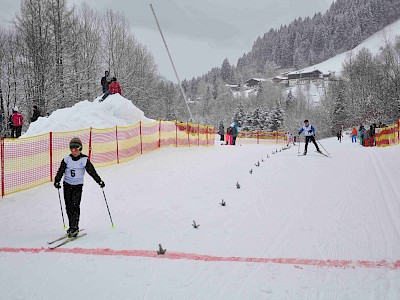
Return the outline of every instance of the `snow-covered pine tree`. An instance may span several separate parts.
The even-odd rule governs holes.
[[[276,131],[280,129],[283,123],[284,117],[284,112],[280,105],[278,103],[278,105],[274,110],[271,115],[271,121],[270,119],[271,124],[271,128],[269,128],[273,131]]]
[[[235,119],[238,123],[238,126],[240,127],[244,127],[243,126],[245,119],[244,120],[245,116],[244,107],[241,101],[240,101],[236,111],[234,115],[234,121]]]

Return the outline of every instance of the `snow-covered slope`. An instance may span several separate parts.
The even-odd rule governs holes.
[[[400,20],[386,27],[365,40],[353,49],[337,55],[325,61],[312,66],[307,67],[295,72],[309,72],[315,70],[319,70],[325,74],[334,72],[337,76],[341,74],[343,67],[343,63],[351,56],[349,55],[356,56],[361,49],[365,48],[369,49],[372,54],[378,54],[380,50],[388,42],[393,42],[397,36],[400,36]],[[312,82],[309,84],[300,84],[286,88],[286,97],[291,89],[293,96],[297,97],[300,93],[310,100],[310,104],[314,103],[318,103],[325,93],[325,87],[319,83]]]
[[[36,121],[31,123],[27,131],[22,137],[32,136],[50,132],[62,132],[78,130],[92,127],[95,128],[110,128],[116,126],[125,126],[134,125],[140,121],[147,123],[154,121],[144,116],[144,112],[139,109],[129,100],[118,94],[114,94],[107,97],[103,102],[99,102],[100,97],[91,102],[86,100],[75,104],[74,106],[54,111],[49,117],[41,117]]]
[[[399,20],[387,26],[382,30],[376,33],[370,37],[365,40],[355,48],[337,55],[325,61],[320,63],[303,69],[305,71],[310,71],[318,69],[324,73],[332,72],[336,72],[337,75],[341,73],[342,69],[342,65],[350,55],[356,56],[359,51],[364,48],[369,49],[372,54],[378,54],[381,48],[388,42],[392,42],[395,40],[396,36],[400,36],[400,20]]]

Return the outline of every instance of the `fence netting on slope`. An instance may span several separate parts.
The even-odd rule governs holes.
[[[215,133],[213,126],[167,121],[157,121],[147,124],[140,123],[130,126],[101,129],[91,128],[78,131],[64,132],[52,132],[45,134],[31,137],[14,139],[1,138],[1,191],[3,196],[36,186],[53,180],[62,159],[70,153],[69,142],[73,137],[79,137],[83,144],[83,153],[88,155],[93,164],[97,167],[107,166],[128,161],[139,155],[151,152],[164,147],[186,147],[213,146]]]

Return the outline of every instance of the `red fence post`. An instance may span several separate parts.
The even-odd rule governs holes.
[[[176,129],[176,141],[175,145],[177,148],[178,140],[178,129],[177,120],[175,121]]]
[[[139,125],[140,129],[140,144],[141,154],[143,154],[143,150],[142,137],[142,122],[140,121],[139,123],[140,127]]]
[[[89,160],[91,160],[92,152],[92,127],[90,127],[89,136],[89,152],[88,157],[89,155]]]
[[[206,130],[206,134],[207,146],[209,145],[208,138],[208,133],[209,129],[207,124]]]
[[[54,181],[53,180],[53,175],[52,177],[53,170],[53,166],[52,168],[53,162],[53,149],[52,145],[53,139],[53,134],[51,131],[49,134],[49,144],[50,160],[50,182]]]
[[[161,118],[159,121],[159,135],[158,148],[161,148]]]
[[[4,165],[4,138],[1,138],[0,154],[1,158],[1,188],[2,198],[4,197],[5,193],[5,186],[4,182],[5,182],[4,178],[5,174]]]
[[[198,123],[198,146],[200,146],[200,126]]]
[[[189,128],[189,124],[187,120],[187,128],[186,126],[188,137],[188,145],[190,148],[190,137]]]
[[[397,135],[398,133],[398,143],[400,143],[400,119],[398,119],[398,125],[397,123],[398,127],[397,129],[398,129]]]
[[[115,129],[116,137],[116,150],[117,162],[119,165],[119,151],[118,136],[118,129],[117,129],[118,127],[116,126],[116,131]]]

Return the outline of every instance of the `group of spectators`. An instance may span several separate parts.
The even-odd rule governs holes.
[[[352,136],[352,143],[356,143],[357,141],[357,136],[359,140],[359,143],[363,146],[376,146],[376,129],[379,128],[383,128],[387,126],[381,122],[377,125],[376,123],[371,124],[367,130],[363,125],[360,125],[359,129],[358,130],[354,127],[351,134]]]
[[[234,145],[236,144],[236,140],[238,133],[238,125],[237,121],[233,121],[227,129],[225,134],[225,129],[222,121],[221,121],[219,126],[219,130],[218,133],[220,136],[220,141],[222,142],[226,141],[226,145]]]
[[[110,94],[114,94],[119,93],[121,96],[122,94],[122,93],[120,85],[117,81],[117,78],[115,77],[111,77],[109,73],[109,71],[105,71],[105,77],[104,75],[101,79],[101,84],[103,92],[103,95],[101,100],[99,101],[101,102],[105,100]]]
[[[3,134],[7,137],[18,138],[21,136],[24,119],[18,107],[15,106],[9,116],[8,122],[5,121],[5,116],[3,111],[0,115],[0,122],[1,126],[0,130],[3,131],[3,123],[4,125],[4,130],[9,130],[10,134],[7,133]],[[117,81],[116,77],[110,77],[109,71],[105,71],[105,76],[101,78],[101,83],[103,94],[101,101],[105,99],[111,94],[115,94],[117,93],[122,94],[120,85]],[[41,112],[37,105],[33,105],[33,109],[32,116],[30,119],[31,122],[35,122],[41,115]]]

